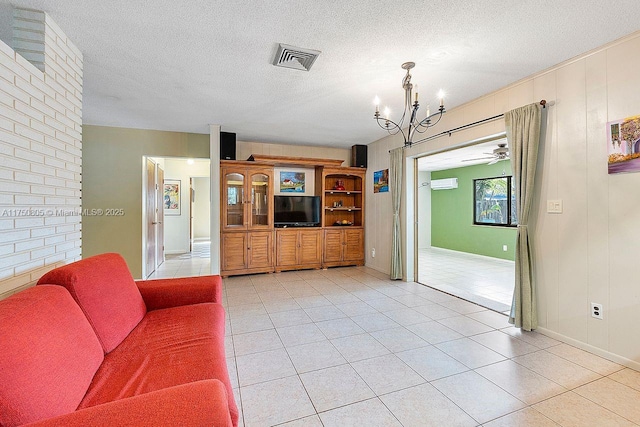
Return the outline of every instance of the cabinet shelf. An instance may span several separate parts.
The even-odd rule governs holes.
[[[344,194],[348,195],[353,194],[362,194],[362,191],[356,190],[325,190],[325,193],[328,194]]]
[[[325,210],[332,211],[360,211],[363,209],[360,207],[325,207]]]

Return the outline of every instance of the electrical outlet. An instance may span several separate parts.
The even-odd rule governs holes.
[[[598,319],[603,319],[603,306],[600,304],[591,302],[591,316]]]
[[[507,245],[503,245],[502,249],[506,252],[508,249]]]
[[[375,258],[375,248],[372,248],[371,253],[371,257],[374,258]]]

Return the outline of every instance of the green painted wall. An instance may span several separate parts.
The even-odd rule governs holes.
[[[511,228],[473,225],[473,201],[474,195],[473,180],[480,178],[489,178],[503,175],[503,169],[507,175],[511,175],[511,166],[509,161],[502,161],[492,165],[478,165],[441,171],[432,172],[431,179],[458,178],[458,188],[447,190],[431,190],[431,208],[432,246],[510,260],[514,260],[515,256],[514,248],[516,236],[516,228]],[[502,250],[505,243],[508,248],[506,252]]]

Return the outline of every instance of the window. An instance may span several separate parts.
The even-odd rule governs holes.
[[[515,182],[511,176],[479,179],[474,179],[474,224],[479,225],[504,226],[517,226],[517,219],[515,201]]]

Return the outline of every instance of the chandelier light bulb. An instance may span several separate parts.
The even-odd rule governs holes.
[[[375,96],[374,100],[375,110],[376,113],[379,113],[379,110],[380,100],[378,96]]]
[[[444,105],[444,100],[445,94],[444,90],[441,89],[438,93],[438,95],[437,95],[440,101],[440,106],[443,107]]]
[[[389,120],[390,114],[390,109],[387,107],[385,107],[384,111],[384,115],[386,120]]]
[[[415,95],[415,103],[419,102],[418,101],[418,85],[416,84],[414,85]]]

